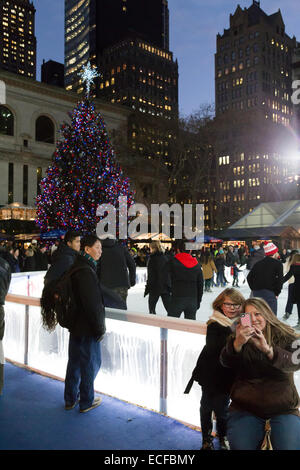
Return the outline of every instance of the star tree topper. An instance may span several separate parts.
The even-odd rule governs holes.
[[[101,76],[102,75],[97,72],[96,68],[92,68],[90,62],[90,60],[87,65],[83,67],[83,68],[79,75],[80,75],[83,83],[86,83],[86,95],[89,96],[90,92],[91,85],[94,83],[94,79]]]

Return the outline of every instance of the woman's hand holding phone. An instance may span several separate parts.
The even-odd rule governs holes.
[[[246,344],[249,340],[255,333],[255,329],[251,326],[247,325],[243,325],[239,323],[236,328],[236,337],[233,344],[234,348],[236,352],[240,352],[244,344]]]
[[[254,334],[251,338],[251,342],[261,351],[266,354],[269,359],[272,360],[273,358],[273,348],[270,346],[268,344],[262,331],[254,327]]]

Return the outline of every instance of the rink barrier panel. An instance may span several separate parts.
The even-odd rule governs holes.
[[[144,314],[108,308],[105,308],[106,318],[114,320],[138,324],[160,328],[160,393],[159,412],[167,416],[168,376],[168,331],[172,330],[203,335],[206,335],[206,324],[191,320],[169,317],[162,317],[154,315]],[[14,294],[8,294],[6,298],[6,302],[25,306],[24,341],[24,360],[23,364],[15,361],[9,358],[5,358],[9,361],[28,368],[44,375],[51,375],[41,370],[38,370],[28,366],[29,344],[29,307],[40,307],[40,298]],[[61,380],[58,376],[54,378]],[[184,424],[190,425],[189,422]]]

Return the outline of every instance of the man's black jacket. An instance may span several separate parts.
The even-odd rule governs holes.
[[[74,304],[72,314],[74,322],[69,331],[76,336],[92,336],[98,339],[102,338],[105,332],[105,311],[102,293],[96,270],[94,263],[82,255],[78,255],[72,269],[81,268],[72,275],[72,289],[74,297]]]
[[[101,283],[105,286],[111,288],[123,287],[128,288],[135,285],[136,281],[136,266],[133,258],[126,247],[121,245],[117,240],[111,239],[106,239],[102,241],[102,254],[98,264],[97,272]]]

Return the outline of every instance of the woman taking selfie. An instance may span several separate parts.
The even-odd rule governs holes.
[[[237,325],[235,335],[229,338],[221,354],[221,363],[235,372],[235,378],[230,396],[231,401],[228,423],[227,436],[232,450],[259,450],[264,443],[265,431],[271,426],[270,443],[274,450],[300,450],[300,432],[299,397],[294,382],[293,373],[300,369],[300,336],[290,327],[279,321],[265,301],[259,298],[251,298],[244,303],[244,311],[247,315],[242,317]]]
[[[219,358],[221,350],[225,346],[227,338],[232,334],[231,326],[239,315],[245,299],[236,289],[231,288],[227,288],[213,301],[213,313],[207,323],[206,343],[199,357],[191,379],[184,393],[189,393],[194,381],[196,381],[202,386],[202,395],[200,405],[200,416],[202,436],[202,450],[214,450],[212,432],[213,425],[212,418],[212,413],[215,412],[218,437],[220,442],[220,446],[222,450],[229,450],[226,435],[226,424],[229,401],[229,394],[231,386],[233,382],[233,373],[231,373],[221,365]]]

